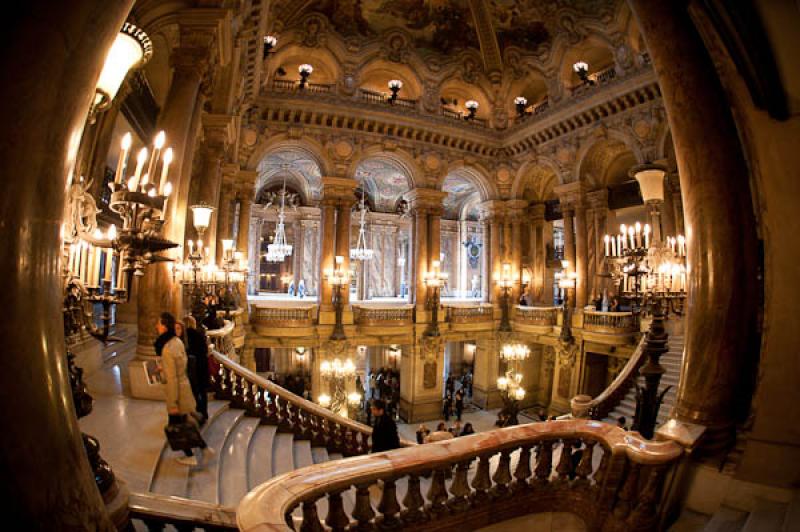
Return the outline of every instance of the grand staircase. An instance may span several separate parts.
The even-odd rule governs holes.
[[[671,386],[665,396],[657,418],[658,425],[665,423],[675,403],[683,356],[684,342],[683,331],[677,325],[668,327],[669,334],[668,343],[669,351],[661,357],[660,363],[666,370],[661,379],[661,391],[667,386]],[[615,408],[602,420],[615,425],[619,417],[625,417],[629,426],[633,422],[636,406],[636,386],[631,386],[627,393]],[[640,386],[644,387],[644,380],[643,376],[637,376],[636,383]],[[675,329],[676,335],[670,329]],[[682,321],[677,323],[682,325]]]
[[[787,503],[760,498],[753,501],[750,511],[739,509],[724,505],[711,516],[687,510],[683,511],[679,519],[668,531],[673,532],[795,532],[800,530],[800,498],[796,497]]]

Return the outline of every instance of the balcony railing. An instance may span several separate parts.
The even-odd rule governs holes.
[[[304,91],[311,94],[329,94],[334,92],[334,84],[329,84],[307,83],[301,90],[299,81],[291,80],[274,79],[272,85],[273,90],[280,92],[291,92]]]
[[[607,334],[626,334],[635,333],[640,331],[640,325],[638,316],[630,312],[602,312],[585,310],[583,314],[584,322],[584,330],[591,332],[595,332]]]
[[[585,405],[585,408],[589,416],[593,419],[600,420],[605,419],[614,408],[616,408],[634,384],[639,374],[638,371],[644,362],[646,358],[644,354],[644,349],[646,342],[646,335],[643,335],[634,352],[628,360],[623,368],[617,376],[612,382],[602,393]],[[580,414],[573,411],[573,415]]]
[[[424,448],[403,449],[312,466],[273,479],[253,489],[238,507],[237,522],[244,532],[268,530],[326,530],[319,518],[326,508],[325,524],[333,530],[411,529],[430,530],[475,529],[530,513],[568,511],[581,516],[590,530],[656,531],[662,513],[662,488],[684,450],[674,442],[652,442],[610,425],[587,420],[568,420],[522,425],[425,445]],[[345,508],[343,492],[349,499],[355,491],[352,511]],[[374,507],[371,493],[380,492],[380,503]]]
[[[517,306],[516,309],[515,321],[528,325],[543,326],[555,326],[557,322],[557,318],[560,307],[539,307]]]
[[[406,326],[413,325],[413,305],[401,307],[383,307],[353,306],[354,321],[357,325],[364,326]]]
[[[267,307],[251,305],[250,322],[254,327],[288,327],[292,328],[309,327],[314,324],[314,307]]]
[[[453,111],[442,107],[441,112],[442,116],[449,119],[461,121],[463,123],[485,128],[488,127],[488,122],[486,119],[478,118],[477,117],[472,119],[466,120],[465,115],[461,112]]]
[[[359,89],[359,98],[364,101],[374,104],[379,104],[390,105],[403,108],[416,109],[417,107],[417,100],[398,98],[392,102],[389,95],[384,93],[379,92],[366,89]]]
[[[489,322],[493,321],[493,307],[490,305],[482,305],[478,306],[446,306],[446,318],[449,323],[454,324],[476,323]]]

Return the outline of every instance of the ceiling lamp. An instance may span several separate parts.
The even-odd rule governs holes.
[[[265,35],[263,41],[263,57],[265,60],[272,51],[277,44],[277,38],[272,35]]]
[[[307,83],[309,76],[313,73],[313,69],[312,65],[308,64],[301,64],[298,68],[299,73],[301,77],[299,88],[304,89]]]
[[[152,42],[144,31],[132,24],[126,22],[118,34],[107,55],[95,89],[96,94],[90,112],[90,120],[94,117],[97,112],[107,109],[115,96],[128,73],[133,68],[138,68],[147,63],[152,55]]]
[[[465,120],[471,120],[476,117],[476,113],[479,107],[479,103],[475,100],[469,100],[465,102],[465,106],[469,113],[465,118]]]
[[[284,178],[283,188],[281,192],[281,203],[278,215],[278,222],[276,226],[276,231],[272,243],[268,245],[268,251],[266,256],[267,262],[282,262],[286,257],[292,255],[293,246],[287,242],[284,223],[285,217],[285,199],[287,194]]]
[[[573,64],[573,69],[583,83],[589,84],[593,84],[593,81],[588,78],[588,71],[589,65],[584,61],[579,61]]]
[[[397,79],[393,79],[388,82],[388,86],[392,94],[389,99],[389,103],[393,103],[397,100],[399,91],[403,88],[403,82]]]
[[[367,208],[365,202],[365,198],[366,194],[362,192],[359,211],[360,215],[359,229],[359,233],[356,247],[350,249],[350,259],[358,261],[364,261],[371,260],[374,255],[374,251],[367,247],[365,233]]]
[[[526,111],[527,104],[528,102],[526,98],[522,96],[519,96],[514,99],[514,104],[515,104],[518,117],[522,118],[527,114]]]

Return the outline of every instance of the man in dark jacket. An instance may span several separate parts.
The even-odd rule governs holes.
[[[186,329],[187,344],[186,348],[187,356],[194,362],[193,367],[193,375],[190,375],[190,381],[197,405],[197,410],[203,417],[203,423],[209,418],[207,406],[207,393],[209,381],[208,344],[206,336],[202,329],[198,329],[194,316],[188,316],[185,321],[187,326]]]
[[[374,419],[372,438],[372,453],[379,452],[395,449],[400,447],[399,437],[396,424],[392,418],[385,414],[386,406],[384,400],[374,400],[371,408]]]

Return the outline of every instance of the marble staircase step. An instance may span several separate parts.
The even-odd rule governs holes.
[[[189,467],[176,463],[176,458],[183,456],[182,452],[174,451],[170,449],[165,436],[165,442],[151,478],[148,491],[159,494],[185,497],[187,493],[189,476]],[[228,410],[228,403],[223,401],[210,401],[208,407],[209,419],[201,429],[201,433],[207,442],[210,428],[218,422],[218,418]],[[164,423],[166,426],[166,414]]]
[[[331,458],[326,448],[322,447],[311,447],[311,451],[314,464],[317,464],[326,462]]]
[[[305,467],[310,466],[314,464],[310,441],[306,440],[295,440],[293,443],[293,457],[295,469],[299,469]]]
[[[755,504],[746,521],[741,529],[742,532],[782,532],[784,521],[788,504],[762,499],[756,499]]]
[[[289,472],[295,469],[294,465],[293,446],[293,435],[286,433],[277,433],[273,439],[272,458],[272,467],[273,477]]]
[[[704,532],[737,532],[741,530],[748,516],[747,512],[734,509],[726,506],[722,506],[713,514],[708,522],[703,529]]]
[[[208,446],[214,449],[217,453],[205,463],[201,462],[197,467],[190,468],[189,479],[186,495],[187,498],[213,503],[218,503],[218,487],[221,452],[225,447],[226,441],[235,428],[238,422],[244,415],[244,410],[228,409],[219,415],[210,426],[204,437]]]
[[[252,489],[273,477],[273,471],[272,467],[274,439],[277,432],[277,427],[272,425],[260,425],[256,430],[254,435],[250,443],[250,447],[248,451],[248,465],[247,469],[248,477],[248,488]]]
[[[693,511],[688,509],[684,509],[675,523],[672,524],[668,530],[668,532],[699,532],[703,531],[710,518],[708,515]]]
[[[248,491],[249,452],[251,441],[259,425],[260,419],[251,417],[242,416],[224,446],[220,451],[220,461],[218,483],[219,503],[226,506],[236,506],[241,499]]]

